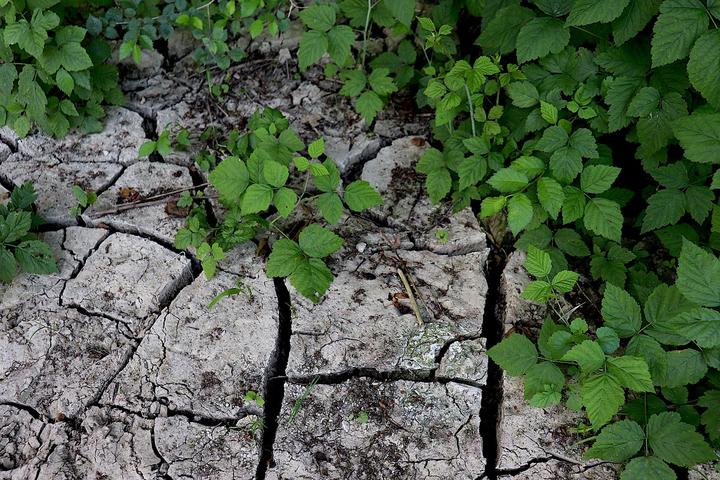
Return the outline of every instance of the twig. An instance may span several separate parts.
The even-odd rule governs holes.
[[[424,324],[420,311],[411,288],[405,275],[402,269],[398,268],[397,272],[405,288],[413,310],[418,322],[419,326],[423,326]]]
[[[162,203],[168,198],[183,192],[199,189],[209,185],[209,183],[204,183],[195,186],[179,189],[161,194],[156,195],[140,200],[124,204],[120,204],[111,209],[95,212],[91,216],[91,218],[95,218],[110,214],[116,213],[135,208],[140,208],[157,204]]]

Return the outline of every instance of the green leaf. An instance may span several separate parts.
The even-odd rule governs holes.
[[[569,146],[576,150],[583,158],[599,158],[596,141],[591,131],[585,128],[580,128],[572,134],[569,140]]]
[[[459,190],[463,190],[471,186],[474,186],[484,178],[487,172],[487,160],[483,157],[479,155],[473,155],[463,159],[458,167],[459,185]]]
[[[383,204],[382,196],[366,181],[362,180],[358,180],[353,182],[345,188],[344,197],[345,202],[352,211],[359,212]]]
[[[702,435],[696,432],[694,426],[682,423],[680,414],[672,412],[663,412],[650,417],[647,428],[648,442],[655,455],[668,463],[688,467],[703,463],[715,459],[715,453],[704,440]]]
[[[336,19],[336,13],[335,8],[331,5],[311,5],[299,10],[298,14],[303,23],[310,29],[319,30],[325,32],[329,30],[334,26]]]
[[[606,0],[602,2],[598,2],[595,0],[576,0],[567,19],[567,25],[572,26],[577,26],[586,25],[594,23],[607,23],[613,21],[621,15],[630,2],[630,0]]]
[[[564,49],[568,44],[570,39],[570,33],[560,20],[548,17],[533,18],[521,28],[518,34],[516,50],[518,62],[523,63],[536,59],[544,57],[551,53],[558,53]]]
[[[266,268],[266,272],[269,278],[280,277],[286,277],[292,274],[295,270],[305,259],[304,254],[297,243],[288,239],[279,239],[272,246],[272,250],[268,258]]]
[[[322,164],[325,169],[325,174],[321,175],[317,174],[313,171],[313,179],[318,189],[324,192],[335,192],[341,181],[340,174],[334,161],[328,158]],[[314,163],[309,165],[312,171],[314,165],[319,165]]]
[[[643,234],[664,226],[677,223],[685,213],[685,195],[678,189],[665,189],[657,192],[647,199],[648,206],[645,217],[643,221],[641,232]]]
[[[590,340],[586,340],[572,348],[560,359],[564,361],[573,361],[578,364],[582,372],[587,373],[593,372],[603,366],[605,362],[605,355],[602,349],[598,343]]]
[[[299,239],[300,248],[309,256],[315,258],[323,258],[330,255],[340,249],[344,243],[343,239],[338,236],[329,230],[317,224],[311,224],[304,228],[300,234]]]
[[[398,90],[397,87],[394,83],[392,78],[389,77],[389,70],[385,68],[376,68],[368,77],[368,83],[374,92],[375,91],[378,95],[385,96]]]
[[[643,456],[631,460],[626,466],[620,477],[620,480],[676,480],[677,476],[667,464],[657,457],[653,456]]]
[[[523,25],[536,15],[530,10],[518,5],[511,5],[497,11],[495,15],[485,26],[475,43],[483,47],[487,53],[492,53],[507,54],[514,50],[516,46],[516,40],[519,32]]]
[[[283,218],[287,218],[294,209],[296,205],[298,198],[297,194],[292,190],[288,188],[282,187],[275,193],[273,202],[279,213]]]
[[[620,172],[620,168],[604,165],[594,165],[585,168],[582,173],[581,178],[581,188],[585,193],[594,194],[599,194],[608,190],[613,184]]]
[[[703,358],[701,353],[693,349],[685,349],[681,350],[674,350],[666,353],[667,367],[665,375],[657,379],[657,383],[661,386],[671,388],[694,384],[703,379],[708,369],[707,365]]]
[[[549,254],[531,245],[528,249],[526,259],[524,263],[525,269],[532,275],[537,278],[543,278],[549,275],[552,269],[552,262]]]
[[[677,335],[681,336],[693,341],[701,348],[711,348],[720,346],[720,312],[705,308],[691,310],[672,317],[664,326]]]
[[[507,198],[503,196],[499,197],[488,197],[482,200],[481,207],[480,218],[484,218],[495,215],[501,211],[505,206],[507,202]]]
[[[298,60],[301,71],[305,70],[311,65],[318,61],[328,50],[328,39],[326,34],[317,30],[311,30],[305,32],[302,36],[300,43],[300,47],[298,51]]]
[[[514,193],[519,191],[528,185],[529,181],[526,175],[512,168],[503,168],[495,173],[493,176],[488,179],[487,183],[501,193]]]
[[[508,212],[507,218],[509,227],[513,234],[516,235],[526,227],[532,219],[533,215],[533,209],[531,200],[524,194],[520,193],[513,196],[507,204]]]
[[[356,97],[360,95],[365,88],[367,82],[365,74],[359,70],[347,70],[342,73],[342,77],[345,81],[340,91],[340,94],[345,96]]]
[[[324,218],[331,224],[337,224],[342,216],[344,210],[342,201],[339,195],[334,192],[326,192],[317,197],[316,202],[317,207]]]
[[[555,125],[558,121],[558,109],[553,104],[540,100],[540,110],[541,118],[550,124]]]
[[[580,153],[572,147],[562,147],[553,153],[550,159],[550,169],[554,177],[561,182],[568,183],[572,182],[583,169],[582,159]]]
[[[562,293],[568,293],[572,291],[576,284],[579,276],[576,272],[566,270],[562,270],[555,275],[552,280],[552,288]]]
[[[323,138],[319,138],[308,145],[308,153],[312,159],[316,159],[320,157],[325,151],[325,143]]]
[[[713,30],[702,35],[695,44],[690,53],[690,57],[687,68],[690,81],[694,88],[711,104],[717,109],[720,109],[720,78],[717,74],[720,70],[720,30]]]
[[[706,427],[706,431],[709,437],[713,440],[720,438],[720,390],[712,390],[704,393],[698,400],[698,405],[708,409],[702,414],[701,420],[702,424]]]
[[[340,65],[343,65],[351,55],[351,48],[355,40],[355,34],[352,29],[352,28],[346,25],[339,25],[334,27],[327,33],[328,47],[328,52],[333,60]]]
[[[626,348],[625,354],[644,358],[647,364],[654,383],[659,384],[661,379],[667,375],[667,360],[666,353],[660,344],[652,338],[646,335],[636,335],[631,339]]]
[[[252,184],[247,189],[244,194],[241,205],[241,210],[244,215],[261,212],[268,209],[273,198],[273,191],[270,186],[261,184]]]
[[[284,186],[289,176],[289,170],[286,166],[274,161],[265,161],[262,167],[263,172],[263,176],[270,186],[277,188]]]
[[[525,374],[531,367],[537,363],[538,354],[535,345],[523,335],[513,333],[498,344],[488,350],[488,356],[497,364],[511,376],[519,376]]]
[[[597,430],[610,421],[612,417],[616,414],[625,401],[624,390],[614,378],[613,376],[602,372],[601,374],[591,377],[582,382],[581,387],[581,394],[582,402],[586,409],[588,417],[594,429]]]
[[[650,114],[657,109],[661,98],[660,92],[656,89],[652,87],[644,87],[639,89],[628,106],[626,115],[636,117],[644,117]]]
[[[621,16],[612,22],[613,38],[616,45],[621,45],[635,36],[642,31],[649,22],[655,17],[659,9],[659,5],[665,0],[632,0]]]
[[[0,243],[10,243],[21,239],[27,235],[32,225],[32,216],[30,212],[22,211],[17,212],[11,212],[3,219],[0,214]]]
[[[668,64],[687,57],[694,42],[708,29],[709,18],[701,0],[666,0],[660,7],[660,14],[654,26],[651,51],[653,68]]]
[[[369,124],[374,120],[378,112],[382,111],[383,105],[383,100],[373,91],[366,91],[358,97],[355,106],[357,111],[365,120]]]
[[[640,307],[633,297],[622,289],[607,282],[602,302],[602,313],[605,324],[615,330],[621,338],[631,337],[639,332],[642,320]]]
[[[580,235],[575,230],[567,228],[559,229],[555,234],[554,240],[559,249],[568,255],[576,257],[585,257],[590,255],[590,251]]]
[[[716,199],[714,194],[708,187],[695,185],[689,187],[685,192],[685,203],[687,211],[693,219],[700,224],[702,224],[709,214],[713,207],[713,201]]]
[[[523,291],[520,298],[542,305],[546,304],[550,298],[554,296],[551,283],[539,280],[530,282]]]
[[[622,386],[638,392],[654,392],[654,388],[650,373],[647,364],[643,358],[625,355],[627,356],[613,357],[608,358],[607,366],[607,370]]]
[[[22,271],[35,274],[47,274],[57,272],[57,266],[52,251],[48,245],[41,241],[35,240],[28,240],[22,242],[15,247],[15,257]]]
[[[56,76],[56,82],[61,91],[67,95],[71,94],[75,86],[75,83],[72,77],[66,70],[61,68],[57,71]]]
[[[599,327],[596,331],[597,340],[603,350],[606,354],[610,354],[619,348],[620,342],[619,336],[617,334],[612,328],[606,327]]]
[[[615,202],[602,198],[594,198],[587,201],[585,209],[584,223],[586,228],[596,234],[616,242],[620,242],[623,218],[619,205]]]
[[[631,120],[627,112],[630,104],[639,89],[645,85],[644,79],[637,77],[618,77],[608,83],[608,88],[605,97],[605,101],[610,107],[608,111],[608,126],[610,132],[614,132],[628,126]]]
[[[541,177],[537,183],[537,192],[540,203],[543,207],[553,219],[557,219],[565,199],[563,188],[558,182],[551,178],[547,177]]]
[[[219,192],[221,202],[227,205],[239,205],[241,196],[245,191],[249,184],[249,172],[244,162],[236,157],[228,157],[217,165],[215,169],[210,173],[208,178],[210,182]]]
[[[678,277],[677,286],[684,296],[690,300],[702,306],[709,307],[715,307],[720,306],[720,260],[714,256],[684,238],[677,273]]]
[[[439,168],[428,173],[425,184],[429,197],[433,203],[437,203],[445,197],[450,192],[452,184],[451,176],[449,170],[445,168]]]
[[[410,27],[413,18],[415,15],[416,0],[392,0],[383,3],[397,20],[407,27]]]
[[[675,135],[684,149],[686,158],[692,161],[702,163],[720,163],[720,114],[695,113],[695,114],[678,119],[673,124],[673,131]]]
[[[531,398],[538,393],[545,391],[546,387],[551,386],[559,393],[562,389],[565,382],[565,378],[563,372],[556,366],[550,362],[542,362],[532,366],[526,373],[524,377],[524,395],[526,399]]]
[[[508,95],[512,100],[513,105],[519,108],[527,108],[532,107],[538,104],[540,97],[537,88],[531,83],[527,81],[522,81],[518,82],[512,82],[506,87]]]
[[[644,444],[645,438],[645,433],[642,427],[633,421],[627,420],[623,420],[604,427],[597,437],[595,442],[591,448],[584,454],[584,458],[594,458],[614,462],[624,462],[638,453]]]
[[[0,246],[0,282],[10,283],[16,275],[17,267],[16,261],[11,252],[1,245]]]
[[[333,277],[332,273],[321,259],[315,258],[302,261],[300,264],[290,276],[290,281],[294,288],[298,290],[303,295],[314,303],[319,301],[332,283]]]
[[[85,70],[93,66],[92,60],[80,43],[74,42],[73,42],[62,45],[58,50],[58,57],[62,66],[69,72],[75,72]]]
[[[566,186],[564,189],[565,197],[562,210],[563,224],[567,224],[575,221],[583,217],[586,205],[586,198],[584,193],[578,188],[570,186]]]
[[[569,135],[561,126],[551,126],[544,131],[542,137],[538,142],[535,147],[537,149],[544,152],[554,152],[567,144],[569,140]]]

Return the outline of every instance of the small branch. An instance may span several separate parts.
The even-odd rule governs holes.
[[[405,288],[413,310],[418,322],[419,326],[423,326],[424,324],[418,305],[416,301],[413,293],[408,281],[402,269],[398,268],[397,272]]]
[[[209,183],[205,183],[194,186],[179,189],[161,194],[155,195],[144,199],[129,203],[116,205],[114,208],[102,211],[95,212],[89,216],[92,218],[97,218],[105,215],[117,213],[135,208],[143,208],[141,207],[156,205],[165,202],[167,198],[181,193],[187,191],[195,190],[209,185]]]

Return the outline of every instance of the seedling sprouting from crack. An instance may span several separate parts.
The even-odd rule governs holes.
[[[289,419],[288,424],[292,423],[302,407],[303,401],[307,399],[313,391],[319,380],[319,376],[316,376],[306,387],[301,395],[295,402],[291,411]]]

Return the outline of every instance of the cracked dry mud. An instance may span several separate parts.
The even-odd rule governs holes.
[[[174,71],[162,70],[162,59],[147,58],[142,68],[125,78],[129,106],[110,110],[104,133],[86,136],[74,133],[59,142],[36,134],[20,141],[7,129],[0,130],[0,202],[11,186],[32,179],[39,192],[38,211],[51,222],[43,236],[55,252],[60,272],[46,276],[22,275],[0,290],[0,480],[41,479],[449,479],[611,479],[617,476],[610,465],[583,462],[572,429],[578,418],[559,409],[533,410],[523,400],[522,385],[491,370],[485,351],[502,324],[532,326],[543,313],[520,302],[519,293],[528,280],[520,268],[522,257],[512,254],[503,272],[491,272],[486,236],[470,210],[452,216],[445,206],[433,207],[423,193],[413,164],[427,147],[422,126],[389,113],[369,132],[343,97],[312,70],[299,81],[286,76],[286,66],[271,61],[260,75],[248,75],[242,66],[232,75],[243,87],[218,111],[205,102],[201,88],[180,80],[189,61],[178,58]],[[282,282],[268,279],[252,244],[229,254],[212,281],[200,274],[196,258],[172,248],[172,240],[184,219],[168,214],[164,204],[108,214],[130,189],[143,198],[204,182],[193,168],[188,152],[150,161],[137,158],[137,148],[168,125],[233,127],[264,104],[280,108],[307,141],[322,133],[347,179],[364,178],[381,190],[386,204],[362,215],[344,218],[337,229],[347,243],[329,262],[337,277],[324,300],[314,306]],[[98,192],[98,202],[76,219],[69,214],[73,183]],[[421,308],[422,326],[404,299],[398,268],[414,283]],[[281,48],[293,48],[293,37],[277,42],[260,41],[250,49],[272,56]],[[239,277],[248,293],[224,299],[210,310],[206,307],[218,293],[234,285]],[[263,392],[266,402],[262,407],[244,398],[247,391]],[[171,56],[188,54],[177,42],[170,45]],[[450,233],[445,244],[435,236],[440,228]]]

